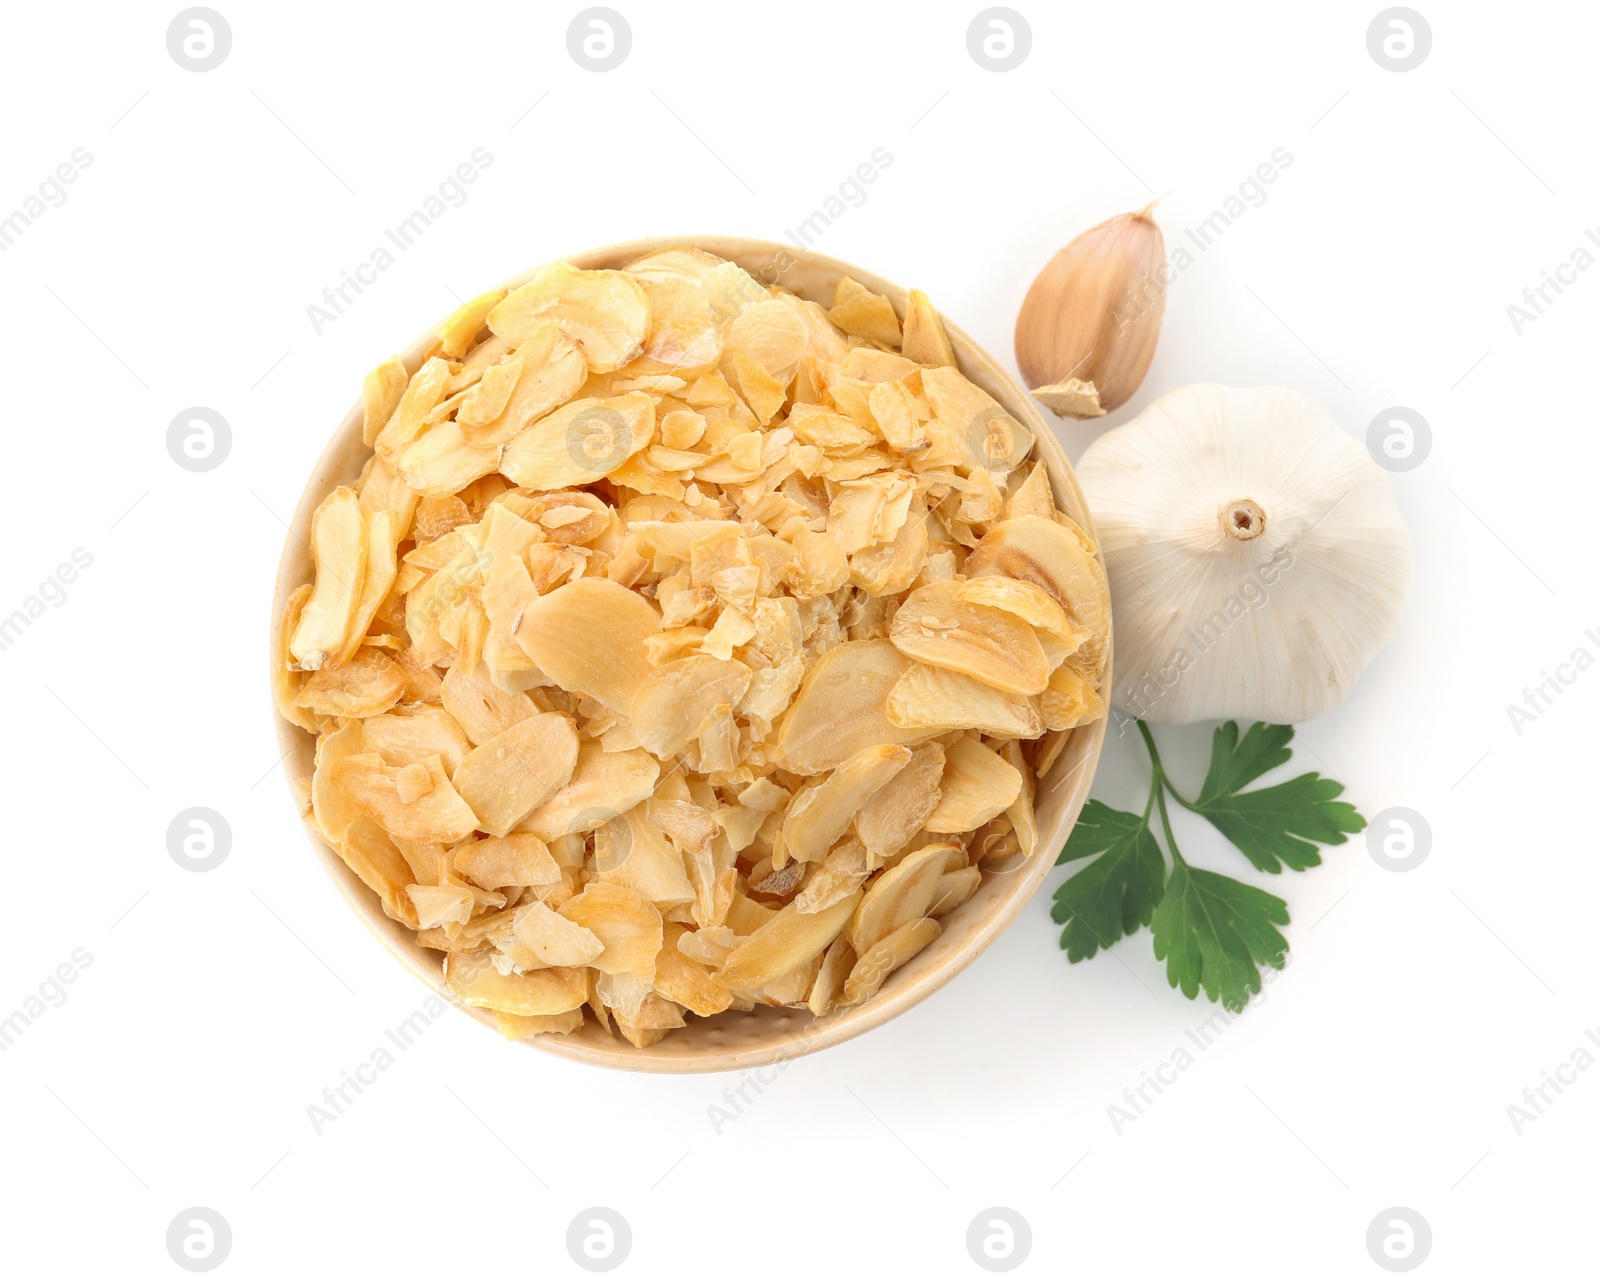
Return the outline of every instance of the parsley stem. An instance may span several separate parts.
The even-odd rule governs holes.
[[[1153,766],[1150,790],[1147,798],[1147,802],[1142,815],[1143,821],[1147,827],[1161,790],[1163,774],[1158,766]]]
[[[1158,798],[1158,806],[1164,832],[1169,850],[1176,864],[1187,865],[1178,848],[1170,823],[1165,797],[1165,788]]]
[[[1143,738],[1152,763],[1153,770],[1158,777],[1164,776],[1160,756],[1152,735],[1145,722],[1141,719],[1136,718],[1135,722]]]
[[[1151,796],[1144,813],[1144,818],[1148,823],[1152,801],[1158,807],[1167,844],[1175,864],[1186,864],[1178,848],[1171,826],[1164,793],[1172,789],[1170,782],[1166,777],[1153,736],[1144,720],[1135,718],[1150,757],[1152,773]],[[1192,808],[1174,790],[1173,795],[1188,808]]]
[[[1160,780],[1163,788],[1181,805],[1192,812],[1200,812],[1194,803],[1187,800],[1173,785],[1164,770],[1152,735],[1144,721],[1136,719],[1137,724],[1145,740],[1155,774]],[[1165,812],[1163,801],[1163,814]]]

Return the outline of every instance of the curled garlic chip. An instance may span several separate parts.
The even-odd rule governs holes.
[[[493,836],[504,837],[524,817],[570,781],[577,760],[578,738],[571,719],[559,713],[544,713],[523,720],[470,751],[457,768],[452,781],[479,819],[477,827]]]
[[[693,1020],[767,1004],[823,1016],[874,999],[1001,866],[1042,853],[1032,789],[1076,729],[1103,717],[1110,600],[1092,539],[1062,510],[1028,428],[967,377],[936,309],[914,290],[903,307],[848,276],[803,299],[701,249],[673,247],[609,271],[550,264],[516,287],[475,296],[444,321],[419,366],[388,358],[362,382],[364,467],[357,482],[330,489],[312,521],[310,578],[290,594],[274,647],[273,696],[281,717],[317,739],[309,821],[394,919],[442,957],[443,983],[456,1001],[489,1012],[506,1037],[611,1036],[644,1050]]]
[[[1018,615],[964,598],[961,583],[943,582],[920,587],[907,595],[891,624],[890,638],[900,652],[919,662],[965,674],[993,687],[1022,695],[1041,693],[1048,681],[1049,669],[1041,643],[1033,628]]]
[[[582,350],[590,369],[597,373],[618,369],[640,351],[649,325],[649,307],[642,287],[626,273],[613,271],[581,271],[559,261],[540,270],[530,282],[509,294],[487,314],[487,324],[494,334],[518,348],[546,328],[558,328]]]

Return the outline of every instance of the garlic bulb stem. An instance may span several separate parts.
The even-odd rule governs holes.
[[[1254,540],[1265,531],[1266,515],[1261,506],[1251,499],[1246,498],[1232,501],[1223,505],[1219,513],[1219,521],[1224,531],[1230,538],[1243,542]]]

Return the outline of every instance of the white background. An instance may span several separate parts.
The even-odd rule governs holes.
[[[15,207],[78,146],[93,163],[0,257],[7,494],[0,614],[11,612],[79,546],[94,562],[0,659],[6,694],[7,926],[0,938],[0,1014],[15,1007],[80,946],[94,961],[0,1057],[0,1202],[10,1276],[177,1276],[165,1230],[185,1206],[213,1207],[233,1228],[230,1277],[404,1267],[418,1275],[581,1276],[564,1248],[568,1221],[593,1204],[624,1214],[635,1241],[622,1275],[973,1275],[966,1226],[986,1206],[1012,1207],[1032,1225],[1024,1276],[1381,1276],[1364,1245],[1369,1221],[1396,1204],[1424,1215],[1434,1241],[1423,1275],[1486,1277],[1592,1271],[1593,1158],[1600,1071],[1588,1070],[1518,1135],[1506,1108],[1568,1058],[1600,1016],[1594,957],[1593,719],[1600,675],[1586,674],[1519,735],[1505,709],[1600,626],[1592,560],[1597,270],[1516,335],[1505,309],[1600,223],[1593,149],[1595,12],[1574,4],[1420,5],[1434,32],[1431,56],[1405,75],[1375,65],[1365,34],[1380,4],[1060,6],[1016,0],[1032,27],[1031,56],[1007,74],[980,69],[965,47],[977,3],[666,4],[616,0],[632,27],[631,56],[605,75],[575,65],[564,36],[578,5],[218,3],[233,29],[231,56],[204,75],[177,67],[164,42],[176,5],[10,6],[0,213]],[[1170,991],[1144,932],[1089,964],[1067,966],[1042,892],[997,946],[945,991],[880,1031],[789,1067],[719,1133],[707,1113],[740,1078],[607,1074],[504,1043],[466,1017],[438,1023],[319,1137],[306,1111],[426,996],[357,922],[313,860],[278,768],[265,677],[267,606],[287,515],[364,372],[472,292],[551,256],[637,235],[718,231],[780,239],[880,146],[893,163],[814,247],[917,287],[1009,364],[1014,313],[1034,272],[1079,230],[1173,189],[1158,213],[1172,247],[1279,146],[1294,164],[1173,286],[1155,367],[1134,402],[1105,421],[1061,429],[1070,453],[1187,381],[1278,382],[1317,396],[1355,436],[1386,406],[1414,407],[1433,426],[1433,454],[1395,485],[1417,545],[1418,589],[1401,633],[1340,708],[1299,732],[1295,765],[1333,774],[1364,814],[1407,805],[1432,825],[1432,855],[1405,875],[1377,867],[1363,837],[1270,884],[1291,906],[1291,966],[1140,1118],[1116,1133],[1106,1110],[1212,1012]],[[450,212],[319,337],[306,310],[478,146],[494,161]],[[226,815],[234,847],[218,870],[195,875],[167,856],[167,823],[194,804]],[[199,404],[232,424],[232,454],[206,475],[181,471],[164,447],[168,421]],[[1111,740],[1095,795],[1134,805],[1146,777],[1135,743]],[[1180,785],[1203,774],[1209,726],[1160,735]],[[1215,836],[1180,820],[1180,839],[1197,862],[1263,882]]]

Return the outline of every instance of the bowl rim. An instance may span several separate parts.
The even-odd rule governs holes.
[[[1040,829],[1035,853],[1010,873],[1018,878],[998,906],[960,944],[933,961],[936,944],[893,975],[876,995],[859,1006],[817,1019],[804,1010],[765,1006],[736,1018],[758,1018],[777,1033],[748,1047],[672,1049],[673,1036],[641,1050],[619,1037],[606,1038],[586,1019],[584,1030],[566,1035],[537,1035],[520,1042],[562,1058],[611,1069],[681,1074],[741,1070],[781,1063],[837,1045],[875,1029],[932,996],[975,962],[1017,918],[1055,866],[1050,853],[1066,841],[1088,796],[1109,723],[1109,715],[1072,730],[1051,774],[1071,756],[1077,757],[1065,780],[1071,785],[1050,831]],[[890,299],[901,319],[910,290],[853,264],[791,244],[739,236],[693,234],[625,240],[546,260],[493,287],[508,290],[521,286],[549,262],[563,261],[584,269],[617,267],[650,253],[677,247],[699,248],[747,267],[763,258],[779,275],[796,266],[837,279],[846,275]],[[352,481],[351,462],[371,454],[361,443],[363,411],[359,397],[334,430],[313,467],[289,524],[275,579],[269,630],[268,700],[284,762],[316,739],[280,716],[270,688],[286,597],[308,577],[302,572],[312,513],[334,486]],[[1046,464],[1055,499],[1095,539],[1093,518],[1066,453],[1036,404],[1018,382],[977,340],[939,313],[957,357],[957,368],[1035,434],[1030,456]],[[300,816],[314,853],[352,910],[384,947],[445,1005],[458,1007],[498,1034],[493,1011],[462,1005],[446,987],[440,955],[417,944],[412,930],[384,915],[375,895],[318,833],[307,805]],[[435,340],[436,322],[401,353],[409,372],[414,372]],[[1115,643],[1108,633],[1103,689],[1111,688]],[[291,801],[301,806],[295,775],[284,769]],[[735,1015],[730,1011],[695,1024],[711,1024]],[[1104,555],[1097,542],[1095,555],[1104,572]],[[976,893],[953,916],[977,902]]]

